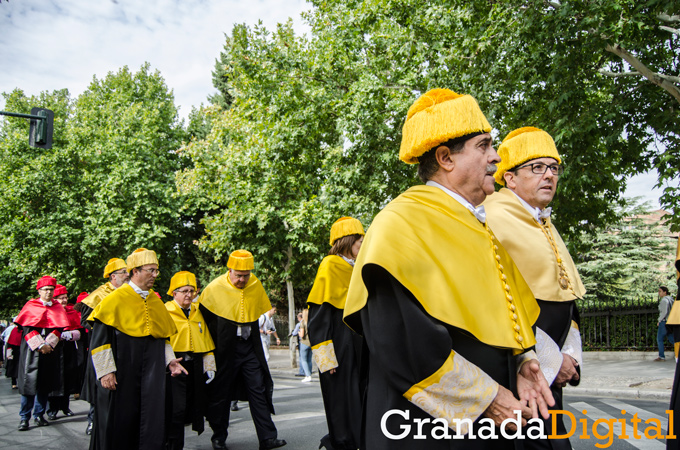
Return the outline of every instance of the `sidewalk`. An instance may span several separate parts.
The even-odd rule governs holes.
[[[666,361],[656,363],[654,359],[658,356],[657,352],[584,352],[584,360],[581,372],[581,383],[576,387],[569,386],[565,388],[565,395],[593,395],[631,399],[670,400],[676,364],[671,350],[666,352]]]
[[[669,401],[675,372],[675,362],[672,351],[666,351],[666,361],[662,362],[653,361],[657,356],[657,352],[584,352],[584,360],[581,372],[581,382],[578,387],[569,386],[565,388],[565,395],[591,395],[633,399],[644,399]],[[289,350],[271,348],[269,365],[271,371],[280,375],[293,375],[298,372],[296,368],[291,368]],[[314,371],[314,377],[318,377],[318,373]]]

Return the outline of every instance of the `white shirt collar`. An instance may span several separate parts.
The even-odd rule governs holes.
[[[549,218],[551,214],[551,207],[548,207],[542,210],[538,207],[534,207],[529,204],[523,199],[513,191],[509,189],[519,200],[520,202],[538,223],[543,219]]]
[[[344,260],[349,264],[352,266],[356,265],[355,264],[355,260],[353,259],[348,258],[341,254],[338,256],[341,256],[343,260]]]
[[[143,298],[146,299],[149,294],[149,291],[145,291],[140,288],[135,284],[131,281],[128,281],[128,283],[133,290]]]
[[[483,205],[475,206],[458,194],[454,192],[440,184],[431,180],[426,181],[426,185],[438,188],[442,190],[470,211],[481,223],[485,223],[486,219],[486,215],[485,210]]]

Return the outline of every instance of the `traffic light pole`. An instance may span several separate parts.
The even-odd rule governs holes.
[[[53,119],[54,115],[51,110],[42,108],[33,108],[31,112],[34,114],[28,114],[0,111],[0,115],[31,119],[31,125],[29,135],[29,144],[32,146],[42,148],[51,148],[52,142],[52,137]]]

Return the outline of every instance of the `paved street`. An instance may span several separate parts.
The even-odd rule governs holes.
[[[637,413],[642,422],[637,429],[644,433],[644,421],[657,418],[661,426],[661,433],[666,434],[669,391],[674,368],[673,360],[658,364],[651,361],[654,355],[638,355],[631,353],[618,355],[610,354],[606,360],[593,353],[584,364],[584,381],[579,388],[568,388],[565,397],[567,410],[574,414],[576,429],[571,441],[574,449],[581,450],[605,447],[609,440],[608,435],[609,425],[601,421],[596,429],[599,437],[593,431],[593,423],[599,419],[620,421],[612,424],[612,444],[606,448],[618,450],[666,448],[663,439],[634,439],[632,422],[633,414]],[[280,437],[287,440],[291,450],[317,450],[320,439],[327,431],[317,373],[312,383],[301,383],[299,378],[292,376],[295,370],[290,368],[288,350],[274,350],[270,362],[275,383],[274,402],[277,413],[274,417]],[[89,445],[89,437],[84,434],[88,405],[81,401],[71,401],[71,409],[77,414],[70,418],[61,417],[47,427],[37,428],[33,426],[26,432],[17,432],[20,395],[11,389],[10,381],[2,376],[0,380],[0,449],[85,450]],[[258,449],[258,442],[246,402],[240,402],[241,411],[233,412],[227,444],[231,450]],[[210,450],[210,431],[206,424],[206,431],[200,436],[186,428],[186,449]],[[586,419],[587,438],[579,438],[583,433],[582,419]],[[625,431],[621,422],[625,421]],[[627,438],[618,438],[627,434]]]
[[[10,381],[3,376],[0,379],[0,449],[85,450],[89,445],[89,437],[84,434],[87,421],[88,404],[82,401],[71,401],[71,409],[76,413],[73,417],[65,418],[60,414],[58,419],[46,427],[37,428],[31,422],[31,428],[24,432],[17,431],[20,396],[17,390],[12,390]],[[302,450],[317,450],[320,438],[327,433],[327,429],[317,374],[312,383],[300,383],[301,378],[294,377],[291,370],[291,375],[273,373],[275,386],[274,401],[277,414],[273,417],[281,438],[287,440],[289,449]],[[258,449],[258,442],[247,403],[239,402],[240,410],[231,413],[230,434],[227,443],[230,449],[237,450]],[[188,426],[186,430],[185,449],[211,449],[210,438],[211,432],[206,422],[206,431],[198,437]]]
[[[599,444],[599,448],[607,448],[615,450],[650,449],[665,449],[665,439],[635,439],[632,421],[634,413],[642,421],[638,428],[639,436],[644,437],[644,430],[658,423],[662,425],[662,434],[667,434],[668,418],[666,412],[668,405],[668,401],[619,399],[603,397],[566,396],[566,410],[572,412],[576,421],[576,429],[574,434],[570,439],[573,448],[577,450],[595,449],[595,444]],[[593,424],[598,419],[615,420],[619,422],[600,422],[597,428],[598,438],[593,430]],[[584,435],[581,419],[586,418],[587,438],[579,438]],[[612,429],[611,447],[605,445],[611,440],[607,436]],[[570,421],[564,420],[568,430]],[[625,420],[625,431],[623,425],[620,420]],[[651,420],[649,425],[645,425],[645,421]],[[625,433],[628,439],[622,439]],[[625,415],[621,413],[622,410],[626,411]],[[652,430],[647,431],[652,435]],[[583,413],[584,409],[587,413]]]

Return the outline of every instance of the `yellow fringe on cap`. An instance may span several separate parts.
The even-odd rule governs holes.
[[[186,286],[191,286],[195,289],[197,289],[196,277],[193,273],[186,271],[180,271],[173,275],[170,281],[170,286],[167,294],[173,297],[173,292],[177,289]]]
[[[363,227],[360,221],[351,217],[343,217],[339,219],[332,225],[330,233],[330,245],[332,246],[336,240],[346,236],[357,234],[361,235],[365,235]]]
[[[242,250],[237,250],[231,253],[228,260],[227,267],[234,270],[245,271],[254,270],[254,257],[250,251],[240,249]]]
[[[508,134],[501,144],[498,149],[498,153],[501,158],[498,168],[494,175],[496,182],[501,185],[505,185],[504,175],[507,171],[516,167],[523,163],[534,159],[546,157],[555,158],[561,165],[561,159],[557,150],[553,139],[548,133],[538,128],[532,127],[524,127],[515,130]]]
[[[447,89],[433,89],[424,94],[410,107],[403,128],[399,159],[409,164],[418,163],[418,158],[434,147],[451,139],[478,132],[491,132],[491,127],[474,98],[469,95],[461,95]]]
[[[145,248],[137,248],[132,254],[127,257],[127,271],[131,272],[133,268],[140,267],[144,265],[150,264],[154,264],[158,265],[158,261],[156,253],[152,250],[149,250]]]
[[[105,267],[103,277],[108,278],[112,272],[122,269],[126,269],[126,264],[124,260],[120,258],[111,258]]]

